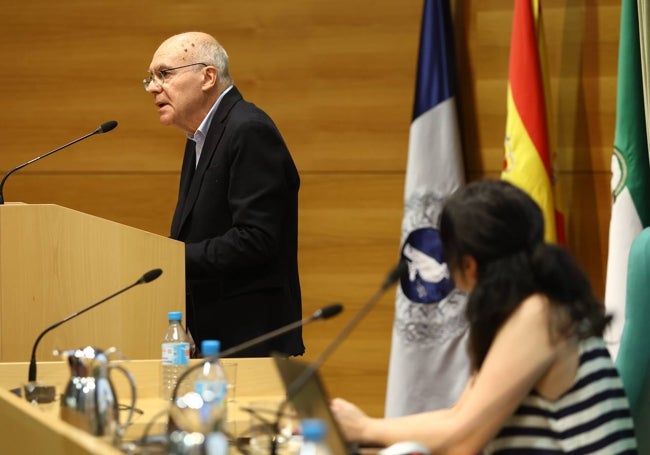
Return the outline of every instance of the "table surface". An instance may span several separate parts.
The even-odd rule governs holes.
[[[4,440],[10,440],[17,445],[4,445],[3,448],[13,449],[18,446],[23,453],[42,453],[43,447],[52,447],[48,452],[54,454],[116,453],[114,449],[103,445],[100,440],[62,421],[59,417],[59,399],[50,404],[34,406],[10,394],[8,390],[20,388],[26,379],[28,362],[14,363],[0,363],[0,397],[8,406],[0,410],[0,423],[20,419],[19,428],[12,429],[9,424],[0,429]],[[224,362],[237,364],[234,397],[229,397],[227,415],[226,430],[237,437],[246,433],[251,423],[251,414],[241,408],[260,401],[280,403],[284,396],[284,388],[270,358],[253,359],[225,359]],[[137,387],[136,412],[124,435],[123,441],[135,441],[142,437],[145,431],[150,435],[166,435],[168,414],[171,404],[160,397],[160,360],[137,360],[124,362],[124,367],[128,369],[134,377]],[[55,386],[57,398],[70,378],[69,368],[65,362],[39,362],[38,381]],[[111,377],[121,408],[127,408],[130,404],[130,389],[124,377],[116,372]],[[129,414],[125,410],[120,413],[120,421],[124,421]],[[36,431],[39,425],[43,431]],[[233,453],[240,453],[234,449]]]

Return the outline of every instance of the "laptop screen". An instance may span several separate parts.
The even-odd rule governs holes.
[[[327,435],[327,443],[334,454],[345,454],[354,452],[347,444],[339,427],[330,410],[328,395],[317,371],[305,378],[300,375],[308,368],[309,364],[293,359],[278,356],[274,356],[275,364],[285,387],[285,391],[289,389],[297,378],[306,379],[304,385],[295,391],[290,400],[292,405],[300,419],[309,418],[321,419],[325,424],[328,430]]]

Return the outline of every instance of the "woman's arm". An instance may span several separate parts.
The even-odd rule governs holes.
[[[544,296],[534,295],[525,300],[500,329],[481,368],[470,383],[455,406],[450,409],[423,413],[391,419],[377,419],[368,417],[352,404],[339,399],[332,401],[332,409],[344,432],[350,440],[387,445],[406,440],[414,440],[425,444],[435,453],[478,453],[494,437],[505,422],[552,364],[562,343],[552,343],[549,330],[549,303]]]

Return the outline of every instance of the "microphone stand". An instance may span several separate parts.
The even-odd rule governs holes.
[[[87,134],[68,143],[19,165],[10,170],[3,178],[0,182],[0,205],[4,204],[3,189],[5,182],[10,175],[19,170],[32,163],[48,156],[58,151],[96,134],[100,134],[113,130],[117,125],[117,121],[110,121],[104,123],[92,132]]]
[[[178,378],[171,395],[171,401],[174,402],[177,397],[180,385],[187,377],[192,372],[201,368],[203,364],[223,358],[243,351],[258,344],[272,339],[303,326],[315,320],[326,319],[336,315],[342,311],[343,307],[341,304],[333,304],[315,311],[312,315],[256,337],[233,347],[229,348],[214,356],[204,358],[202,362],[186,369]]]
[[[389,288],[398,281],[401,275],[407,268],[407,261],[401,259],[396,266],[389,272],[380,288],[374,294],[362,307],[359,311],[316,359],[305,368],[295,380],[287,387],[285,399],[280,404],[277,411],[275,420],[272,424],[273,435],[272,442],[277,439],[275,435],[279,434],[280,424],[280,418],[285,414],[285,410],[295,395],[318,370],[323,363],[360,322]],[[271,455],[277,455],[277,450],[276,443],[271,443]]]
[[[343,329],[321,353],[289,386],[286,393],[287,400],[291,399],[332,353],[351,332],[368,313],[381,297],[391,286],[397,282],[402,272],[406,269],[407,265],[406,261],[400,261],[389,273],[381,287],[375,293],[362,307],[359,311],[348,323]]]
[[[110,299],[111,299],[135,286],[152,281],[159,277],[162,273],[162,269],[153,269],[145,274],[134,283],[89,306],[47,327],[37,338],[32,349],[28,375],[28,382],[32,383],[36,381],[37,372],[36,357],[36,351],[39,343],[43,336],[55,328],[72,319],[92,309]]]
[[[277,455],[277,450],[279,449],[280,439],[280,424],[279,426],[280,418],[285,414],[271,410],[261,409],[257,409],[250,407],[240,407],[240,409],[253,415],[262,422],[261,425],[269,431],[270,440],[269,455]],[[271,421],[260,414],[264,412],[271,413],[275,416],[275,420]]]

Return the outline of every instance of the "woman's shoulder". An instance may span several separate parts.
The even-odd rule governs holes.
[[[552,307],[550,299],[545,294],[539,293],[534,293],[523,299],[514,313],[526,318],[550,320],[548,319],[552,311]]]
[[[567,307],[563,305],[554,305],[552,300],[546,295],[542,293],[534,293],[525,298],[521,303],[515,312],[520,312],[524,317],[541,321],[545,321],[552,337],[555,341],[568,338],[573,338],[574,331],[571,328],[579,321],[574,321]],[[598,342],[593,339],[592,343]]]

